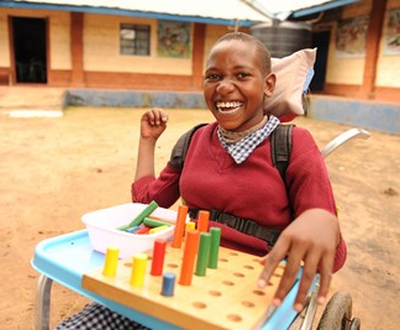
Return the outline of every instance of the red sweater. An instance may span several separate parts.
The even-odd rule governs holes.
[[[293,208],[294,218],[309,209],[322,208],[336,215],[336,207],[330,182],[322,156],[310,133],[304,129],[294,126],[291,158],[286,173],[286,183],[290,194],[287,194],[285,184],[282,180],[278,171],[272,164],[270,138],[261,143],[242,164],[237,165],[221,145],[216,132],[217,122],[198,129],[192,138],[182,172],[168,164],[157,179],[153,177],[144,177],[132,184],[132,198],[134,202],[148,203],[154,200],[161,206],[167,208],[173,205],[181,195],[190,208],[198,208],[208,210],[213,208],[233,214],[238,217],[255,220],[261,225],[279,228],[284,228],[293,220],[289,204]],[[230,248],[258,255],[265,255],[268,251],[265,241],[241,233],[224,225],[212,222],[212,226],[222,227],[222,244]],[[343,266],[346,256],[346,245],[342,238],[336,250],[335,271]]]

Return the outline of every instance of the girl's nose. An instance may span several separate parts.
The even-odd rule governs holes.
[[[220,81],[216,89],[217,92],[220,93],[228,93],[232,92],[235,88],[234,84],[229,79],[225,79],[221,81]]]

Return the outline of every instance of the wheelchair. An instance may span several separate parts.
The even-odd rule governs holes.
[[[316,327],[317,330],[358,330],[361,326],[361,322],[360,318],[352,316],[352,296],[347,292],[338,291],[331,297],[322,313],[321,317]],[[315,285],[309,294],[306,301],[304,309],[298,314],[288,328],[288,330],[308,330],[313,329],[313,327],[317,310],[317,298],[319,286],[317,278]],[[370,137],[370,133],[368,131],[358,128],[352,128],[338,136],[321,149],[321,153],[325,159],[336,149],[354,138],[359,138],[366,139]]]
[[[59,238],[53,238],[39,244],[35,251],[35,256],[32,261],[32,266],[41,273],[37,286],[35,316],[35,329],[49,329],[50,293],[54,275],[58,282],[73,289],[79,293],[83,293],[81,286],[82,265],[90,259],[93,263],[99,262],[103,263],[103,259],[97,259],[84,253],[79,255],[82,259],[78,263],[75,258],[69,259],[70,255],[64,249],[65,245],[78,247],[83,243],[85,252],[88,247],[88,239],[82,231],[65,235]],[[334,294],[328,302],[317,325],[317,330],[355,330],[360,329],[361,322],[359,318],[352,316],[352,299],[349,293],[339,291]],[[290,298],[281,306],[284,311],[283,316],[289,310],[290,317],[283,317],[278,321],[284,321],[285,326],[275,326],[267,323],[262,326],[262,330],[279,330],[283,329],[294,330],[312,330],[317,310],[317,298],[319,286],[319,279],[317,275],[306,301],[304,309],[299,313],[294,312],[291,307],[295,297]],[[371,135],[365,130],[354,128],[343,133],[326,145],[321,151],[324,158],[328,157],[334,150],[350,140],[357,137],[366,139]],[[53,258],[65,257],[66,265],[64,263],[55,265]],[[272,309],[266,312],[271,314],[275,311]],[[67,265],[74,265],[70,270]],[[81,252],[77,248],[74,253]]]

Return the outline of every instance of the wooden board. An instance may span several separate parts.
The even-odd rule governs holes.
[[[161,296],[162,276],[150,276],[152,251],[148,251],[149,260],[146,267],[146,273],[143,289],[130,286],[130,279],[132,267],[132,258],[118,261],[116,277],[105,277],[100,269],[83,275],[82,287],[102,296],[185,329],[206,329],[210,330],[229,329],[256,329],[267,319],[267,311],[283,271],[283,265],[278,267],[268,286],[261,291],[257,286],[257,280],[262,270],[258,257],[220,247],[218,269],[207,269],[206,276],[202,277],[194,275],[190,286],[179,285],[180,267],[184,250],[173,248],[168,244],[166,251],[163,272],[172,272],[176,274],[174,297]]]

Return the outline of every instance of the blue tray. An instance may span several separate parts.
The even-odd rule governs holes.
[[[47,239],[41,242],[36,246],[34,256],[32,260],[32,265],[34,269],[51,279],[76,292],[86,297],[104,305],[113,310],[152,329],[173,330],[180,328],[148,315],[142,313],[100,296],[82,288],[81,283],[83,274],[103,267],[104,263],[104,254],[94,251],[91,246],[87,230],[83,230]],[[279,329],[287,329],[298,313],[291,308],[298,288],[299,279],[295,284],[285,299],[280,307],[273,311],[271,316],[268,320],[260,329],[264,330]]]

